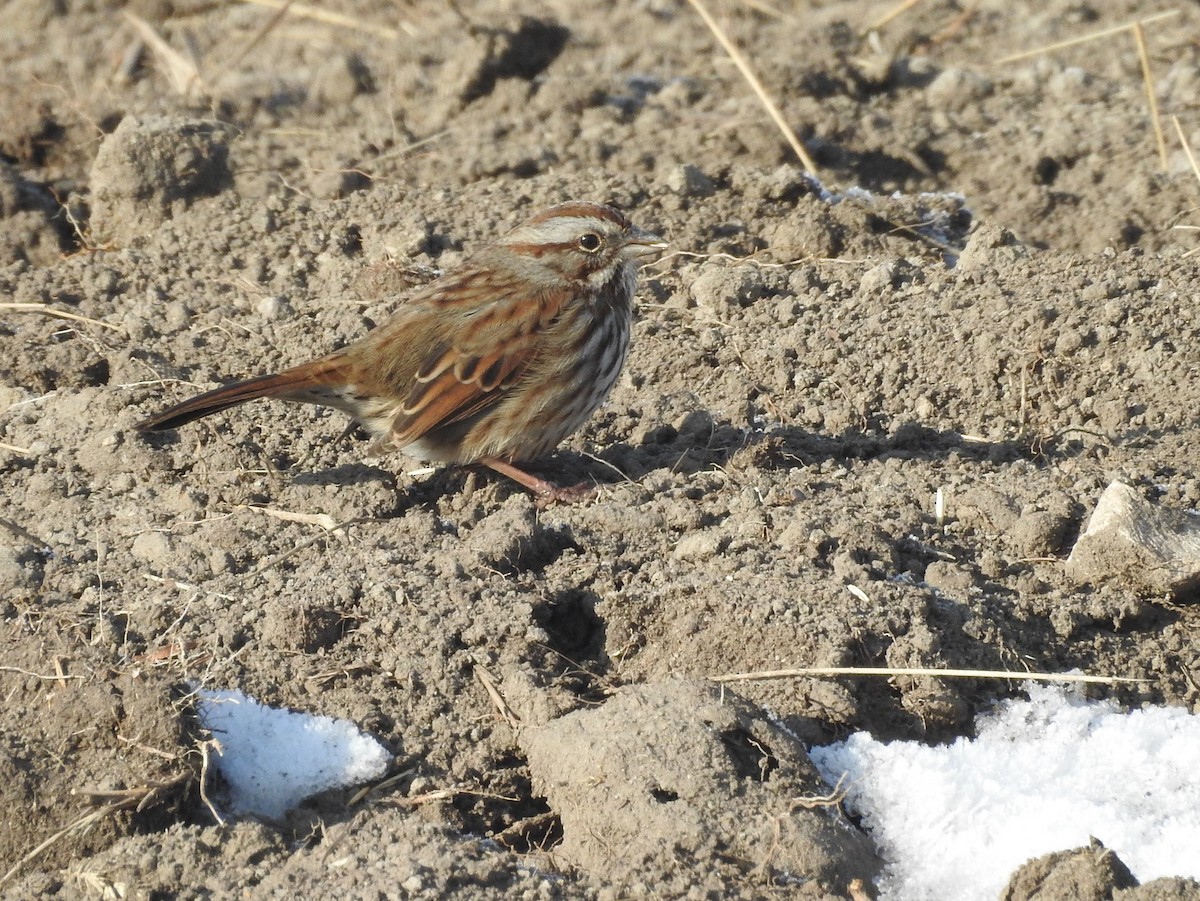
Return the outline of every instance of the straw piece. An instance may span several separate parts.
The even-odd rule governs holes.
[[[171,47],[148,22],[135,14],[125,10],[122,14],[138,33],[143,42],[149,46],[159,60],[161,68],[178,94],[188,97],[198,90],[204,90],[204,84],[196,62],[188,58]]]
[[[1131,26],[1141,65],[1145,90],[1161,166],[1165,173],[1169,168],[1169,161],[1156,98],[1148,51],[1145,38],[1144,29],[1141,22],[1136,22]]]
[[[1123,32],[1137,25],[1143,26],[1179,15],[1182,10],[1174,9],[1157,14],[1108,28],[1086,35],[1077,37],[1053,44],[1010,55],[997,60],[997,64],[1004,64],[1074,46]]]
[[[305,4],[293,3],[288,0],[240,0],[242,2],[277,10],[287,6],[288,14],[359,31],[392,41],[399,37],[402,31],[409,36],[414,36],[418,33],[410,23],[401,20],[399,29],[362,21],[352,17]]]
[[[865,31],[873,31],[879,29],[914,6],[922,0],[903,0],[880,17],[868,25]]]
[[[32,303],[2,302],[0,306],[0,311],[27,312],[34,312],[49,316],[85,323],[98,326],[115,331],[120,331],[120,327],[115,325],[69,312],[56,309],[43,303]]]
[[[701,0],[688,0],[693,6],[736,65],[782,133],[806,170],[815,174],[817,167],[778,108],[774,103],[742,54],[713,18]]]
[[[1109,684],[1128,683],[1144,683],[1151,680],[1136,678],[1077,674],[1018,672],[990,670],[859,667],[813,667],[793,669],[736,673],[709,677],[710,681],[722,683],[825,676],[841,677],[848,676],[920,676],[924,677],[1008,679],[1018,681]]]
[[[1200,168],[1194,155],[1190,143],[1184,133],[1177,116],[1172,116],[1172,122],[1178,137],[1190,164],[1193,172],[1198,182],[1200,182]]]

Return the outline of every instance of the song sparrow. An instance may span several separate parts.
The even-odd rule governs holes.
[[[585,422],[613,388],[627,354],[638,259],[666,247],[659,237],[634,227],[624,215],[610,206],[572,201],[542,211],[416,293],[389,320],[339,351],[281,372],[231,384],[189,399],[137,425],[142,432],[167,430],[255,398],[265,397],[328,406],[346,412],[376,437],[373,451],[401,449],[430,462],[485,465],[519,482],[547,500],[570,500],[582,495],[582,487],[560,488],[515,466],[548,453]]]

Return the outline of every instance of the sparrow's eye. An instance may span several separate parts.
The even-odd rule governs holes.
[[[593,253],[599,250],[602,244],[600,236],[594,233],[586,233],[579,238],[578,245],[581,250],[588,253]]]

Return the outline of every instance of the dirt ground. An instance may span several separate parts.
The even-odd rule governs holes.
[[[869,897],[881,862],[848,813],[808,799],[828,793],[803,751],[855,731],[938,742],[970,733],[975,715],[1020,689],[1014,682],[913,677],[768,680],[715,686],[707,676],[803,666],[960,667],[1121,675],[1147,682],[1088,691],[1129,704],[1200,705],[1196,598],[1149,594],[1134,577],[1072,578],[1063,561],[1105,485],[1120,478],[1162,508],[1200,508],[1200,253],[1200,189],[1170,119],[1200,149],[1200,9],[1144,26],[1169,165],[1161,165],[1132,31],[1006,63],[1004,56],[1101,31],[1158,11],[1131,0],[923,3],[871,31],[890,3],[709,0],[814,158],[820,181],[810,180],[727,54],[683,0],[624,2],[336,2],[342,22],[211,0],[11,0],[0,7],[0,888],[6,898],[452,897],[456,898]],[[309,359],[366,332],[417,285],[539,207],[571,198],[612,201],[671,242],[671,253],[644,270],[631,359],[609,403],[538,472],[562,482],[598,481],[593,501],[539,510],[523,489],[490,475],[374,457],[332,412],[262,401],[147,441],[132,424],[197,390]],[[216,822],[221,786],[187,694],[194,685],[240,689],[267,703],[352,719],[396,754],[390,779],[365,796],[326,794],[281,822]]]

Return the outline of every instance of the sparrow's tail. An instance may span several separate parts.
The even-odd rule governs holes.
[[[224,386],[191,398],[137,424],[136,429],[141,432],[153,432],[171,430],[195,420],[257,398],[272,397],[288,400],[336,406],[336,386],[340,385],[343,366],[339,361],[327,358],[307,363],[279,373],[262,376]]]

